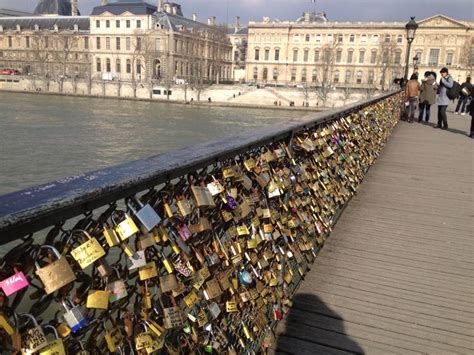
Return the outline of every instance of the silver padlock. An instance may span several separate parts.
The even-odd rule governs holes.
[[[153,208],[148,204],[144,205],[139,199],[132,199],[139,205],[140,209],[137,211],[131,203],[127,201],[127,205],[133,213],[134,215],[146,229],[149,232],[154,228],[161,222],[161,218]]]
[[[90,320],[87,315],[87,310],[82,307],[78,306],[74,306],[67,300],[63,300],[61,303],[64,308],[66,312],[63,315],[64,320],[68,325],[73,333],[78,331],[84,328],[89,324]]]
[[[41,326],[39,326],[36,319],[33,315],[26,313],[19,313],[17,318],[29,318],[28,323],[33,322],[33,328],[28,328],[26,332],[21,336],[21,350],[23,354],[32,354],[48,346],[48,341]]]

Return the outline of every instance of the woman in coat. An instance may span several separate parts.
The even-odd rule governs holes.
[[[419,110],[418,121],[419,123],[423,121],[424,112],[426,112],[425,117],[425,122],[429,122],[430,118],[430,109],[432,104],[433,106],[436,102],[436,94],[438,87],[436,80],[436,73],[430,71],[426,71],[424,75],[424,79],[422,79],[421,92],[419,100]]]

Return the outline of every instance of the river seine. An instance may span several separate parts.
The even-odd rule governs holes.
[[[214,139],[231,135],[235,133],[301,117],[306,114],[298,111],[197,106],[163,103],[124,101],[109,99],[84,98],[0,92],[0,195],[68,176],[150,156]]]

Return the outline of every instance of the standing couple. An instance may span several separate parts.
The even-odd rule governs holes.
[[[438,107],[438,124],[434,128],[448,129],[447,116],[446,111],[450,100],[447,94],[448,90],[454,86],[454,79],[449,74],[448,69],[444,67],[440,70],[441,78],[439,85],[436,81],[436,73],[429,71],[425,72],[421,86],[418,81],[418,76],[416,73],[411,76],[410,80],[407,84],[405,92],[406,94],[406,101],[408,104],[408,122],[413,122],[418,99],[420,103],[419,111],[418,122],[422,122],[424,113],[425,115],[425,122],[428,122],[430,118],[430,111],[431,105],[437,103]]]

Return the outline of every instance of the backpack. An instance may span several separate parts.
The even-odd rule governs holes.
[[[449,99],[452,100],[456,99],[460,96],[461,90],[461,86],[458,82],[454,81],[453,80],[453,84],[452,88],[447,89],[447,92],[446,92]]]

